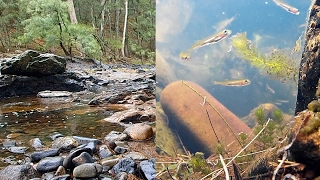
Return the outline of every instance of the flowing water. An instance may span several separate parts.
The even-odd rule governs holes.
[[[25,146],[29,147],[28,152],[34,151],[34,148],[30,147],[29,140],[36,137],[41,139],[47,147],[51,147],[51,140],[50,136],[56,132],[58,132],[64,135],[73,135],[99,139],[102,140],[109,132],[113,130],[122,132],[124,129],[122,126],[104,121],[103,119],[109,116],[109,115],[118,110],[114,106],[112,110],[109,110],[105,107],[91,107],[83,103],[74,102],[69,98],[38,98],[34,96],[28,96],[24,97],[4,98],[0,99],[0,141],[5,141],[9,139],[17,141],[17,146]],[[12,155],[17,155],[0,148],[0,159]],[[7,165],[0,161],[0,167]],[[22,156],[17,156],[17,158],[22,158]]]

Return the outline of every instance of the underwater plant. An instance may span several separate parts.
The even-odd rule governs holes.
[[[275,145],[276,141],[276,137],[279,136],[279,137],[283,135],[283,130],[285,127],[283,121],[283,114],[281,110],[277,109],[273,111],[273,120],[269,122],[269,123],[266,128],[257,139],[257,140],[263,144],[261,149],[269,148]],[[255,111],[256,120],[257,124],[254,128],[254,133],[257,134],[262,129],[264,124],[266,120],[266,116],[265,112],[263,108],[257,108]]]
[[[285,81],[290,79],[295,81],[298,76],[298,72],[297,63],[282,51],[278,50],[274,50],[268,57],[259,52],[257,48],[253,45],[251,41],[247,39],[246,33],[239,33],[231,37],[231,42],[236,51],[241,58],[250,62],[251,65],[261,70],[266,74],[272,76],[270,77],[281,79],[279,80]]]

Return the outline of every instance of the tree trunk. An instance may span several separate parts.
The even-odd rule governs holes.
[[[73,0],[67,0],[68,4],[68,5],[70,20],[72,24],[76,24],[78,23],[75,11]]]
[[[105,8],[106,0],[102,0],[101,5],[103,7],[101,12],[101,16],[100,31],[100,35],[101,37],[105,36]]]
[[[128,1],[126,0],[125,3],[125,16],[124,25],[123,34],[122,43],[122,47],[121,51],[122,53],[122,57],[125,57],[124,49],[125,45],[126,31],[127,20],[128,10]]]
[[[309,16],[308,27],[307,25],[305,40],[304,50],[302,56],[300,64],[299,72],[298,89],[297,100],[296,104],[295,113],[297,113],[306,109],[309,103],[313,100],[318,99],[316,95],[316,91],[318,86],[318,82],[320,75],[320,40],[319,42],[320,36],[320,14],[316,12],[320,9],[320,0],[315,0],[311,6]]]

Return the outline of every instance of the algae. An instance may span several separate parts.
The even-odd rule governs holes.
[[[294,80],[295,82],[298,75],[298,70],[297,63],[291,58],[287,54],[280,50],[275,50],[268,56],[263,54],[252,44],[250,40],[247,39],[246,33],[239,33],[231,38],[231,42],[237,53],[241,58],[249,62],[253,66],[261,70],[266,74],[274,78],[279,79],[283,81],[290,80]]]

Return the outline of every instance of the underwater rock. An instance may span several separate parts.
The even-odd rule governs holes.
[[[195,83],[188,81],[177,81],[168,85],[163,91],[160,99],[162,108],[168,116],[170,125],[171,125],[177,130],[184,145],[187,149],[193,153],[198,151],[202,151],[208,156],[214,152],[218,143],[218,138],[224,148],[232,153],[234,153],[241,148],[241,146],[237,139],[239,138],[238,135],[241,132],[245,133],[249,135],[252,132],[250,128],[234,114],[212,96],[204,89]]]
[[[42,98],[50,98],[65,97],[71,97],[72,95],[72,93],[67,91],[55,91],[45,90],[47,91],[42,91],[37,94],[37,97]]]
[[[266,104],[261,104],[257,107],[252,110],[251,110],[250,114],[242,118],[241,119],[251,128],[253,128],[256,124],[256,118],[257,120],[256,113],[255,115],[257,109],[261,108],[265,114],[265,117],[266,121],[270,118],[274,120],[275,119],[274,115],[274,111],[276,110],[280,110],[274,104],[268,103],[264,103]],[[287,122],[293,119],[293,116],[287,114],[283,114],[283,121],[286,122]]]
[[[290,153],[295,161],[306,165],[306,170],[312,170],[318,177],[320,174],[320,140],[319,136],[320,118],[320,112],[313,112],[309,110],[304,110],[298,114],[295,118],[295,123],[292,129],[291,139],[293,139],[293,143],[289,149]]]

